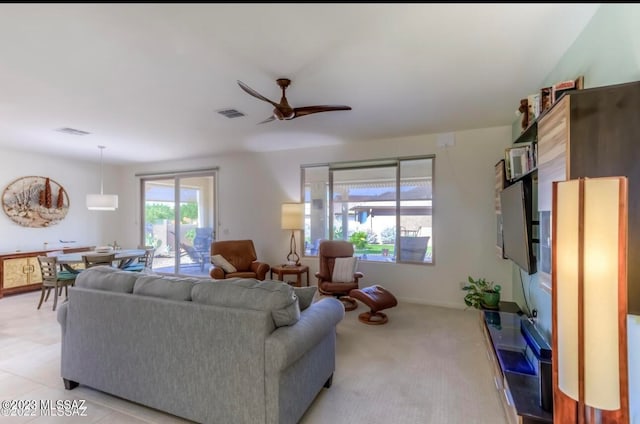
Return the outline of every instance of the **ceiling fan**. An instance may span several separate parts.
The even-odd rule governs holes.
[[[249,94],[274,106],[273,115],[258,124],[260,124],[272,121],[276,119],[281,120],[290,120],[299,117],[315,113],[332,111],[347,110],[351,110],[351,106],[339,105],[321,105],[292,108],[289,104],[286,98],[285,93],[286,88],[290,85],[291,81],[285,78],[276,79],[277,84],[282,88],[282,97],[279,104],[273,101],[260,94],[241,81],[237,81],[240,87]]]

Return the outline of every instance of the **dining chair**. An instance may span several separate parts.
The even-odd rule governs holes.
[[[83,254],[82,259],[86,269],[97,266],[104,265],[113,266],[113,262],[115,259],[115,253],[110,253],[106,254]]]
[[[137,262],[122,267],[123,270],[140,272],[144,270],[151,270],[155,253],[155,248],[152,246],[139,246],[138,248],[146,250],[144,256],[137,258]]]
[[[68,285],[74,285],[75,279],[77,275],[68,271],[58,271],[57,257],[53,256],[38,256],[38,261],[42,275],[42,287],[41,294],[37,308],[39,310],[43,302],[48,300],[52,288],[54,291],[53,311],[57,310],[56,309],[58,297],[62,294],[63,287],[65,291],[65,298],[68,297]]]

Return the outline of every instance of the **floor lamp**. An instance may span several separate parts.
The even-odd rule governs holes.
[[[552,313],[554,409],[554,423],[577,424],[610,423],[624,424],[629,422],[627,344],[627,182],[626,177],[607,177],[603,178],[587,178],[553,183],[552,248]]]
[[[304,203],[282,203],[281,224],[281,228],[285,230],[291,230],[290,246],[290,250],[287,256],[287,265],[300,265],[300,258],[296,250],[296,243],[294,234],[295,230],[300,230],[304,229]]]

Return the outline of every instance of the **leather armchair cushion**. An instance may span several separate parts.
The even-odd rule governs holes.
[[[350,290],[359,288],[357,281],[351,282],[342,282],[334,283],[330,281],[323,281],[319,283],[319,289],[325,292],[336,293],[349,293]]]

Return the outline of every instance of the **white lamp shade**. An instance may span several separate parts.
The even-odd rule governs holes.
[[[88,194],[86,197],[86,205],[89,210],[116,210],[118,207],[118,195],[100,194]]]
[[[578,220],[579,210],[579,181],[575,180],[557,184],[557,201],[554,207],[555,217],[557,224],[557,232],[554,236],[556,240],[556,264],[557,282],[553,288],[556,292],[558,306],[557,311],[557,328],[558,350],[557,354],[558,366],[558,385],[560,390],[575,400],[579,401],[579,367],[578,354],[579,350],[578,329],[579,324],[578,309],[578,262],[579,224]]]
[[[623,195],[626,200],[626,183],[622,177],[575,180],[557,183],[557,196],[554,212],[557,220],[556,235],[556,278],[553,289],[557,291],[558,387],[566,394],[575,400],[579,400],[580,326],[584,335],[582,347],[584,370],[584,401],[586,405],[603,410],[616,410],[620,408],[619,297],[621,269],[626,263],[626,252],[620,252],[623,235],[619,228],[626,228],[626,222],[621,222],[621,217],[626,217],[626,212],[621,214],[621,208],[626,205],[626,201],[620,202]]]
[[[304,229],[304,203],[282,203],[281,226],[282,229],[291,230],[300,230]]]

